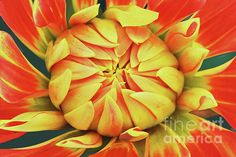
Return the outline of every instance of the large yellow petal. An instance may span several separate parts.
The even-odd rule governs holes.
[[[64,116],[67,122],[73,126],[73,127],[78,129],[79,130],[87,130],[89,127],[93,119],[94,115],[94,109],[93,104],[90,100],[90,102],[84,104],[79,106],[79,107],[65,114]]]
[[[80,10],[71,16],[70,20],[69,21],[70,25],[73,25],[71,26],[81,23],[86,23],[93,19],[94,18],[98,15],[99,9],[100,4],[96,4],[98,5],[94,5],[87,8],[85,8],[81,10]]]
[[[174,91],[179,95],[181,94],[184,84],[184,76],[182,72],[177,70],[176,68],[170,67],[166,67],[162,68],[158,71],[156,75],[164,82]]]
[[[113,43],[117,43],[118,41],[118,37],[116,27],[116,25],[114,21],[106,19],[104,19],[96,18],[91,21],[91,22],[100,34],[109,41]]]
[[[156,12],[141,8],[135,5],[129,5],[127,6],[119,6],[108,8],[104,14],[104,15],[106,18],[118,21],[123,27],[132,26],[143,26],[147,25],[151,23],[157,19],[159,14]]]
[[[60,109],[60,106],[59,106],[65,98],[69,90],[71,82],[72,77],[72,73],[68,68],[64,73],[51,80],[50,79],[49,88],[49,95],[52,102],[56,108]]]

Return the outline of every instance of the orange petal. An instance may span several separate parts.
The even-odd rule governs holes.
[[[114,143],[106,149],[93,155],[90,156],[93,157],[116,157],[118,156],[123,157],[139,157],[138,153],[135,147],[132,143],[126,142],[121,142],[117,143]]]
[[[187,148],[185,144],[179,139],[177,134],[170,128],[167,126],[163,124],[161,124],[149,130],[150,134],[146,142],[146,146],[145,151],[146,154],[150,154],[150,156],[165,157],[169,156],[189,157],[190,155],[190,153]]]
[[[134,4],[143,8],[144,8],[147,3],[147,0],[106,0],[106,4],[107,8],[110,7],[120,5],[127,5]]]
[[[1,80],[0,81],[1,86],[0,87],[0,94],[2,98],[6,101],[11,102],[16,102],[21,100],[33,94],[44,91],[48,88],[47,87],[48,80],[28,62],[20,51],[17,47],[12,38],[7,33],[1,32],[0,33],[0,64],[1,68],[0,75]],[[16,77],[11,77],[14,76]]]
[[[24,135],[26,133],[24,132],[15,132],[3,130],[0,130],[0,144],[6,142],[20,137]]]
[[[234,143],[235,143],[236,136],[235,132],[225,129],[215,124],[203,119],[188,113],[184,112],[180,112],[172,117],[174,124],[176,125],[168,125],[179,135],[176,137],[182,137],[180,138],[185,140],[184,141],[188,149],[193,157],[205,156],[205,154],[209,154],[209,153],[213,156],[235,156],[236,154],[236,148]],[[183,123],[176,123],[174,122],[180,121]],[[194,125],[189,126],[189,122]],[[181,129],[175,129],[177,128],[183,128]]]
[[[204,5],[206,1],[207,0],[179,0],[178,2],[175,0],[148,0],[148,9],[152,10],[157,11],[160,13],[160,17],[158,19],[155,23],[155,26],[157,30],[159,33],[163,33],[166,30],[171,26],[181,21],[187,17],[191,15],[195,12],[201,9]],[[178,12],[175,11],[178,10]]]
[[[228,52],[232,52],[236,50],[236,42],[235,38],[236,34],[236,27],[235,14],[232,14],[236,8],[235,1],[233,0],[225,1],[223,2],[219,0],[207,0],[207,1],[206,5],[194,16],[201,18],[201,23],[200,32],[197,41],[201,43],[203,45],[210,50],[210,52],[208,56],[213,56],[221,54]]]
[[[45,54],[47,44],[43,35],[36,27],[34,21],[33,22],[32,11],[30,1],[26,0],[20,0],[13,3],[7,0],[4,0],[0,2],[0,15],[4,20],[6,23],[17,36],[25,44],[37,55],[42,58],[44,57],[44,52]]]
[[[65,139],[57,143],[56,142],[56,146],[62,147],[75,148],[96,148],[101,146],[102,144],[102,139],[100,135],[94,132],[90,132],[83,135],[79,136]]]
[[[49,29],[52,34],[56,36],[58,35],[67,28],[66,17],[66,2],[63,0],[52,1],[50,0],[35,0],[33,6],[33,16],[35,24],[39,27],[45,27]]]
[[[236,77],[236,59],[234,58],[229,61],[225,63],[214,68],[201,71],[199,71],[199,75],[204,77],[207,81],[208,89],[214,96],[219,106],[216,107],[215,111],[220,112],[218,113],[223,115],[231,124],[231,125],[235,127],[235,121],[234,123],[235,115],[231,114],[235,108],[236,96],[235,98],[236,90],[235,91],[236,85],[235,86]]]

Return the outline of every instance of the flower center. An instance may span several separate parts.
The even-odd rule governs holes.
[[[178,66],[178,62],[174,55],[170,52],[164,42],[158,37],[151,32],[147,26],[131,27],[122,27],[119,23],[112,20],[102,19],[95,18],[90,24],[80,24],[64,32],[55,42],[50,44],[47,51],[46,64],[51,73],[51,80],[49,86],[49,95],[54,105],[64,113],[64,117],[70,125],[79,130],[95,130],[102,135],[109,136],[117,136],[122,132],[130,128],[137,126],[143,130],[150,128],[160,123],[174,112],[176,98],[182,91],[184,79],[182,73],[177,70]],[[97,20],[105,24],[101,28],[96,24]],[[177,76],[178,82],[175,81]],[[108,34],[104,30],[110,32]]]

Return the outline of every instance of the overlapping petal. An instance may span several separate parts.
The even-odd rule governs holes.
[[[4,32],[0,32],[0,66],[1,64],[0,81],[1,87],[0,94],[3,99],[8,102],[15,102],[23,100],[24,98],[31,97],[38,97],[42,96],[47,95],[47,78],[45,77],[31,65],[28,62],[17,47],[10,35]]]
[[[36,26],[46,28],[52,33],[52,35],[56,36],[58,35],[67,28],[66,15],[66,1],[64,0],[35,0],[33,6],[33,16]]]
[[[18,37],[21,41],[25,44],[36,54],[40,57],[43,58],[46,50],[47,44],[47,42],[42,30],[38,29],[35,25],[32,14],[31,2],[28,0],[20,0],[13,3],[12,1],[4,0],[0,2],[0,16],[3,18],[6,23]]]

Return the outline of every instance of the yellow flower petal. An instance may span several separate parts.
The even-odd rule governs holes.
[[[136,126],[143,130],[149,128],[153,126],[157,123],[157,117],[144,105],[140,103],[131,97],[130,94],[134,93],[136,92],[126,89],[122,89],[122,94],[125,101],[127,107],[130,113],[131,119],[132,117],[133,122],[135,125]]]
[[[156,75],[163,81],[174,91],[179,95],[181,94],[184,84],[184,76],[182,72],[172,67],[166,67],[162,68],[158,71]]]
[[[113,99],[113,98],[108,95],[107,97],[106,95],[105,101],[104,108],[100,119],[99,122],[97,130],[100,134],[107,136],[117,136],[122,132],[123,122],[122,115],[120,110],[117,104]]]
[[[118,37],[116,27],[116,25],[114,21],[106,19],[104,19],[96,18],[91,21],[91,22],[97,30],[104,38],[113,43],[117,43],[118,41]]]
[[[65,114],[64,116],[67,122],[73,126],[75,128],[79,130],[87,130],[89,127],[93,119],[94,115],[94,109],[93,104],[90,100],[90,102],[84,104],[79,106],[79,107]]]
[[[204,89],[200,88],[191,88],[191,89],[184,91],[180,96],[177,101],[178,108],[189,111],[199,110],[203,110],[213,108],[217,106],[217,103],[213,95],[208,91]]]
[[[69,47],[67,42],[66,39],[64,39],[62,40],[58,43],[55,45],[54,46],[52,42],[50,42],[46,53],[46,57],[45,59],[46,65],[48,70],[56,63],[68,56],[70,53]]]
[[[147,41],[140,45],[138,52],[138,60],[141,62],[143,62],[153,58],[154,57],[160,54],[163,50],[167,50],[168,49],[162,40],[157,37],[153,35],[153,36],[150,37]]]
[[[180,67],[180,69],[185,75],[190,74],[192,74],[196,72],[200,69],[201,66],[203,61],[207,55],[209,51],[208,49],[204,48],[201,46],[197,44],[193,44],[191,47],[187,47],[180,55],[178,59]]]
[[[66,125],[66,123],[63,116],[61,112],[53,111],[41,111],[37,112],[27,112],[19,115],[10,120],[8,120],[0,121],[0,129],[13,131],[30,132],[36,131],[51,130],[56,130],[60,129]]]
[[[152,113],[153,114],[157,117],[156,124],[160,123],[161,122],[170,116],[175,110],[175,103],[173,102],[167,97],[160,94],[149,92],[138,92],[130,94],[130,98],[131,96],[132,98],[146,106]]]
[[[72,34],[79,39],[85,42],[96,45],[109,48],[113,48],[119,45],[110,42],[105,39],[97,32],[89,26],[84,24],[80,24],[76,26],[71,29]]]
[[[124,140],[133,142],[140,141],[146,138],[149,134],[147,132],[143,131],[138,127],[134,127],[136,128],[132,128],[122,133],[119,137],[120,140]]]
[[[72,77],[72,73],[68,68],[65,72],[55,78],[50,80],[49,87],[49,95],[51,100],[53,104],[56,108],[60,109],[60,106],[59,106],[65,98],[69,90]]]
[[[65,99],[61,105],[62,108],[64,113],[67,113],[73,110],[83,104],[88,102],[96,93],[101,86],[101,84],[99,83],[93,83],[95,84],[91,84],[85,85],[80,87],[80,86],[75,88],[71,90],[70,90]]]
[[[86,23],[94,18],[98,15],[100,4],[96,4],[98,5],[94,5],[84,9],[80,10],[71,16],[70,20],[69,21],[70,25],[73,25],[71,26],[81,23]]]
[[[148,39],[151,35],[151,31],[146,27],[141,27],[141,26],[139,27],[128,27],[126,28],[126,32],[129,37],[133,42],[137,44],[142,43]]]
[[[135,5],[129,5],[127,6],[119,6],[108,8],[104,14],[104,15],[106,18],[118,21],[123,27],[132,26],[142,26],[147,25],[151,23],[157,19],[159,14],[156,12],[141,8]]]

